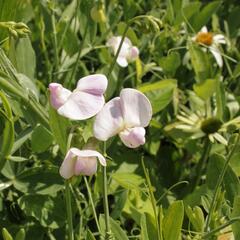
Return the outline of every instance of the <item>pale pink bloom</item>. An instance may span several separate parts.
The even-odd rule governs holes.
[[[125,36],[121,49],[117,58],[117,62],[121,67],[125,67],[129,64],[127,63],[133,61],[138,57],[139,54],[139,51],[137,47],[132,45],[132,42],[126,37]],[[107,46],[112,48],[114,55],[116,55],[118,49],[122,38],[121,36],[116,36],[118,37],[113,37],[108,40],[106,44]]]
[[[221,67],[223,66],[223,62],[221,54],[219,48],[219,44],[226,44],[226,41],[224,35],[220,34],[214,34],[210,32],[208,32],[208,30],[206,26],[204,26],[192,39],[194,41],[204,44],[208,46],[210,51],[213,55],[219,67]]]
[[[90,176],[96,173],[97,169],[97,158],[102,166],[106,166],[106,160],[99,152],[92,150],[80,150],[76,148],[70,148],[66,155],[64,160],[60,168],[60,174],[63,178],[68,179],[69,179],[73,176],[77,176],[81,174],[84,175]]]
[[[105,104],[101,111],[97,114],[96,119],[94,125],[94,136],[98,139],[104,141],[108,140],[111,137],[118,134],[122,141],[126,146],[131,148],[135,148],[145,143],[145,131],[144,127],[148,126],[152,116],[152,109],[151,104],[147,97],[144,94],[137,90],[129,88],[121,90],[120,97],[116,97],[111,100]]]
[[[90,75],[82,78],[78,81],[76,89],[72,92],[61,85],[62,84],[54,83],[49,84],[50,96],[50,100],[51,104],[57,111],[61,115],[70,119],[75,120],[82,120],[87,119],[95,115],[100,111],[104,104],[105,100],[103,95],[106,90],[107,86],[107,79],[105,75],[99,74],[93,74],[95,75]]]

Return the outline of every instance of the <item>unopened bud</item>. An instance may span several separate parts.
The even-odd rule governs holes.
[[[106,22],[106,18],[103,7],[99,8],[95,6],[91,9],[91,10],[90,14],[92,19],[96,22],[102,23],[100,22]]]

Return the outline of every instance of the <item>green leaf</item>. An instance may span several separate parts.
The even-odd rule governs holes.
[[[27,216],[31,216],[38,220],[43,227],[47,227],[49,228],[56,229],[64,225],[64,224],[66,220],[66,216],[65,203],[63,198],[59,196],[55,197],[54,198],[46,195],[25,195],[18,199],[18,202],[20,207],[24,212]]]
[[[221,79],[219,78],[217,79],[216,94],[216,98],[217,112],[216,116],[221,120],[225,119],[224,118],[224,116],[226,104],[225,89],[224,90],[223,82],[219,80]]]
[[[143,214],[142,213],[141,220],[141,239],[148,240],[149,240],[146,221],[146,216]]]
[[[203,99],[204,100],[208,100],[214,93],[216,91],[217,83],[215,79],[208,79],[200,83],[196,84],[193,85],[193,88],[197,95]]]
[[[13,238],[6,228],[3,228],[2,231],[3,240],[13,240]]]
[[[47,129],[43,126],[39,124],[34,128],[31,138],[32,151],[39,153],[46,151],[52,143],[53,137],[49,130]]]
[[[239,153],[235,153],[232,157],[230,161],[230,164],[232,168],[238,177],[240,176],[240,160],[239,162],[240,157],[240,153],[238,152]]]
[[[24,228],[21,228],[17,233],[15,239],[16,240],[25,240],[26,234]]]
[[[5,112],[1,111],[0,114],[2,113],[4,116],[5,125],[3,131],[1,140],[0,153],[0,173],[6,162],[6,159],[11,152],[12,146],[13,148],[14,138],[14,124],[11,107],[4,93],[0,91],[0,96],[2,103],[2,104],[4,111]]]
[[[27,38],[21,38],[16,40],[12,38],[11,37],[10,48],[9,57],[11,61],[17,70],[18,72],[22,73],[32,80],[34,79],[36,63],[36,58],[35,53],[32,47],[29,37],[25,37]]]
[[[213,14],[217,11],[222,3],[222,1],[212,1],[209,3],[196,15],[194,17],[192,20],[192,24],[195,30],[198,31],[205,25],[206,25],[211,18]]]
[[[166,213],[163,220],[163,226],[164,226],[163,230],[164,240],[176,240],[180,239],[182,226],[184,215],[184,208],[183,201],[176,201],[171,204]]]
[[[156,239],[157,239],[157,229],[156,222],[152,215],[151,215],[148,213],[144,212],[141,216],[141,222],[140,220],[141,228],[141,239],[147,240]]]
[[[162,68],[164,73],[168,76],[172,77],[174,76],[176,71],[181,64],[181,60],[180,55],[178,52],[171,52],[168,56],[164,57],[163,57],[159,60],[159,64],[161,68]]]
[[[29,169],[24,171],[20,174],[16,176],[13,182],[14,187],[21,192],[33,194],[33,193],[42,194],[54,195],[59,191],[63,189],[63,181],[59,174],[58,169],[58,168],[48,166],[50,167],[37,167]]]
[[[124,188],[131,190],[134,189],[139,189],[140,185],[144,183],[146,181],[142,177],[133,173],[126,173],[116,172],[111,175],[114,180],[121,186]]]
[[[138,45],[138,38],[132,28],[129,27],[127,31],[126,36],[127,37],[130,39],[133,44],[134,45]],[[120,22],[118,25],[117,31],[118,31],[119,36],[121,36],[124,32],[127,25],[125,22]]]
[[[194,44],[190,44],[188,45],[189,49],[189,52],[191,61],[194,71],[196,75],[196,79],[197,83],[200,83],[206,80],[211,78],[210,73],[210,65],[209,61],[208,54],[201,49],[198,45]]]
[[[87,228],[86,240],[96,240],[92,232],[88,229]]]
[[[148,83],[138,87],[138,90],[144,93],[149,99],[152,105],[153,111],[154,114],[160,111],[166,107],[172,100],[174,91],[177,87],[177,81],[174,79],[167,79],[152,83]]]
[[[185,206],[185,210],[190,221],[193,226],[195,231],[202,232],[204,227],[204,215],[201,208],[197,206],[196,206],[192,208],[190,206],[187,206],[186,208]]]
[[[239,195],[234,198],[233,209],[231,216],[232,218],[236,217],[240,217],[240,197]],[[232,224],[232,228],[235,240],[236,239],[240,239],[240,221],[236,221],[236,222]]]
[[[207,176],[206,181],[207,185],[211,190],[215,189],[216,183],[220,174],[221,174],[223,168],[226,160],[225,157],[219,154],[214,154],[210,157],[207,170]],[[228,165],[227,170],[224,176],[223,181],[224,188],[226,191],[226,199],[228,199],[231,204],[232,206],[233,204],[234,198],[235,196],[240,194],[240,183],[238,178],[232,169],[230,165]]]
[[[65,155],[67,150],[67,142],[68,134],[67,136],[68,128],[70,125],[70,124],[69,120],[59,115],[56,111],[56,110],[51,107],[51,105],[49,105],[49,122],[51,130],[55,140],[59,146],[62,153]]]
[[[121,228],[119,223],[114,220],[110,217],[110,221],[111,229],[113,235],[116,240],[128,240],[128,238],[126,234],[122,228]]]

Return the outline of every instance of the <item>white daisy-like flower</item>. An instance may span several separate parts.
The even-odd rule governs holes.
[[[223,34],[213,34],[212,32],[208,32],[208,30],[206,26],[203,26],[201,30],[192,38],[192,40],[200,44],[202,44],[208,46],[209,49],[212,54],[216,60],[217,63],[219,67],[221,67],[223,66],[223,62],[221,54],[219,49],[219,45],[222,44],[226,44],[226,40]]]
[[[200,111],[194,113],[194,112],[186,107],[182,105],[181,107],[180,105],[180,111],[178,115],[176,117],[178,121],[174,123],[170,124],[165,127],[165,131],[169,131],[175,128],[191,134],[190,138],[192,139],[196,139],[201,138],[207,136],[212,143],[217,142],[224,144],[222,145],[226,145],[228,144],[227,140],[223,135],[223,133],[227,131],[230,126],[234,126],[239,129],[240,125],[240,117],[237,117],[225,123],[224,123],[216,117],[214,115],[206,117],[204,113]]]

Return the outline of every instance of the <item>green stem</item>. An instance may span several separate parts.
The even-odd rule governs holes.
[[[97,227],[99,233],[101,232],[100,229],[100,225],[99,225],[97,216],[93,200],[91,190],[89,186],[89,184],[87,180],[86,176],[82,177],[84,178],[85,184],[87,189],[90,202],[92,207],[93,213]]]
[[[82,49],[83,48],[87,33],[88,29],[88,24],[89,26],[88,22],[87,22],[84,32],[83,38],[79,47],[79,49],[76,61],[75,60],[75,64],[72,71],[70,78],[68,82],[68,87],[72,86],[71,85],[72,80],[76,77],[75,76],[77,69],[78,63],[80,59],[81,55]]]
[[[124,39],[128,30],[129,26],[129,23],[128,23],[125,28],[123,33],[122,36],[119,46],[112,62],[110,66],[109,70],[107,74],[107,78],[109,78],[110,75],[113,70],[114,67],[119,54],[124,41]]]
[[[66,201],[67,213],[68,229],[68,237],[69,235],[68,239],[70,240],[74,240],[73,230],[72,215],[71,199],[70,186],[69,180],[66,180],[65,183],[65,193]]]
[[[221,173],[216,184],[216,186],[214,190],[213,198],[210,205],[209,212],[206,223],[204,230],[206,232],[208,231],[209,225],[211,221],[212,216],[214,209],[214,205],[217,198],[219,189],[223,180],[223,179],[228,167],[228,165],[232,157],[238,146],[238,143],[240,138],[240,134],[238,134],[238,137],[228,156]]]
[[[148,191],[150,196],[151,201],[153,210],[154,212],[155,219],[157,228],[157,239],[160,240],[161,240],[160,228],[158,227],[160,227],[159,222],[159,217],[158,217],[156,201],[152,190],[152,186],[151,181],[149,175],[148,168],[147,170],[144,163],[143,156],[142,159],[141,159],[144,172],[148,187]]]
[[[208,159],[212,144],[210,143],[212,142],[210,142],[208,137],[205,138],[205,142],[204,144],[202,156],[197,165],[196,170],[196,175],[195,182],[194,180],[191,188],[191,191],[193,191],[199,184],[202,174],[204,167],[206,164],[207,159]]]
[[[55,70],[57,73],[59,60],[58,55],[58,43],[57,38],[56,23],[54,11],[55,10],[51,9],[51,22],[53,33],[53,41],[54,55],[54,59],[55,63],[54,61]]]
[[[110,227],[109,212],[108,198],[107,185],[107,171],[106,167],[102,166],[103,188],[103,200],[104,208],[105,226],[105,240],[110,239],[111,235]],[[106,156],[106,142],[104,142],[104,147],[103,154],[105,158]]]

